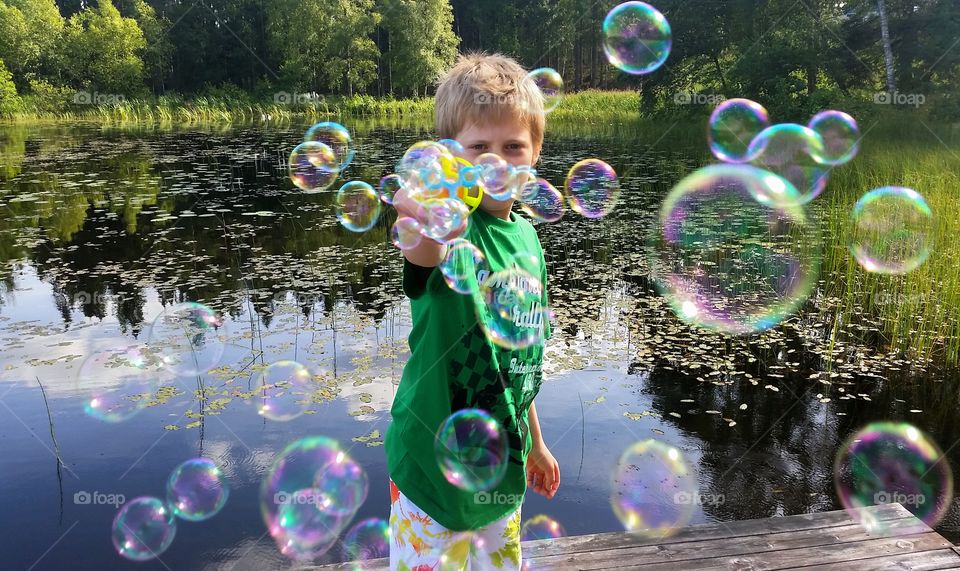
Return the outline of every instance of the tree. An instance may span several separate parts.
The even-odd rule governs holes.
[[[418,94],[420,90],[433,82],[454,61],[460,40],[453,31],[453,10],[448,0],[385,0],[380,8],[383,14],[382,27],[387,33],[388,50],[384,55],[391,80],[391,92],[395,91],[405,95]]]
[[[13,81],[12,75],[7,69],[2,59],[0,59],[0,116],[6,116],[21,110],[21,101],[17,93],[16,87]]]
[[[881,26],[882,41],[884,53],[885,68],[888,92],[892,94],[896,92],[896,86],[894,74],[894,62],[890,39],[889,28],[889,24],[884,0],[877,0],[879,14]]]
[[[130,97],[143,92],[144,64],[140,56],[146,45],[143,34],[135,20],[123,17],[109,0],[99,0],[98,8],[88,8],[70,17],[64,32],[63,68],[71,82],[82,87],[108,91]]]
[[[9,63],[10,70],[24,85],[28,74],[37,74],[50,69],[45,69],[52,60],[64,26],[64,21],[54,0],[0,0],[0,57]]]
[[[152,89],[158,92],[164,92],[165,80],[169,74],[173,50],[173,46],[170,41],[169,32],[171,28],[171,22],[164,17],[158,16],[155,9],[144,0],[133,0],[130,15],[137,23],[143,34],[146,46],[142,53],[145,77]]]

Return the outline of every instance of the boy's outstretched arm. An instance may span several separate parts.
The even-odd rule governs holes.
[[[412,264],[426,268],[433,268],[440,264],[446,253],[446,245],[424,237],[416,247],[402,250],[405,257]],[[423,222],[424,216],[422,207],[414,200],[410,198],[406,189],[401,189],[395,194],[393,204],[399,216],[407,216],[415,218],[418,222]]]
[[[531,403],[528,413],[528,422],[530,427],[532,442],[532,447],[527,459],[526,469],[528,484],[538,493],[549,499],[553,498],[560,484],[560,473],[559,464],[548,449],[543,439],[535,407],[535,403]]]

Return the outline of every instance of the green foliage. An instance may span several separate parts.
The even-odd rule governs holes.
[[[29,93],[26,97],[26,108],[37,114],[61,114],[69,108],[69,104],[73,99],[76,91],[68,87],[55,85],[45,79],[30,79],[29,84]]]
[[[2,59],[0,59],[0,116],[9,116],[22,110],[22,102],[17,93],[12,74],[8,71]]]
[[[459,39],[453,31],[453,12],[448,0],[383,0],[381,10],[383,14],[382,27],[386,31],[388,48],[384,54],[391,91],[404,95],[416,94],[434,82],[440,74],[452,64],[456,56]]]
[[[63,69],[71,82],[86,88],[130,98],[143,92],[144,64],[139,54],[146,46],[143,33],[135,20],[123,17],[109,0],[100,0],[97,9],[86,9],[70,17],[64,32],[64,51],[62,55]]]
[[[0,57],[9,63],[10,69],[18,78],[30,74],[35,74],[47,71],[59,42],[64,26],[64,21],[54,0],[2,0],[0,4]]]

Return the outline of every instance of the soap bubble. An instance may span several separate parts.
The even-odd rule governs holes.
[[[341,187],[336,196],[336,210],[337,218],[346,229],[355,232],[364,232],[372,228],[378,220],[381,210],[381,201],[377,193],[370,184],[362,181],[351,181]]]
[[[506,473],[509,460],[508,442],[506,434],[499,422],[486,411],[479,409],[462,409],[449,416],[438,430],[435,441],[435,450],[438,463],[442,472],[449,483],[465,491],[474,492],[490,490],[498,485]]]
[[[478,273],[482,271],[489,273],[485,256],[474,244],[465,239],[459,238],[448,242],[446,253],[439,267],[446,282],[451,289],[462,294],[472,294],[479,290]]]
[[[315,193],[325,190],[331,186],[338,176],[338,165],[336,157],[332,149],[325,144],[311,141],[302,143],[292,150],[288,163],[290,180],[299,188],[308,193]]]
[[[747,152],[752,165],[762,168],[780,176],[790,182],[799,191],[799,196],[795,198],[799,204],[807,204],[822,193],[828,182],[828,170],[824,165],[824,147],[822,138],[813,130],[797,124],[778,124],[765,129],[752,141]]]
[[[619,180],[616,173],[611,166],[599,159],[585,159],[575,164],[568,172],[565,183],[565,193],[573,210],[585,217],[593,219],[604,217],[612,212],[618,201],[620,192]]]
[[[320,436],[311,436],[293,442],[278,454],[263,480],[260,490],[260,507],[267,529],[284,555],[294,559],[310,559],[326,553],[337,541],[339,534],[366,496],[367,481],[365,476],[334,440]]]
[[[661,206],[657,238],[652,249],[651,265],[658,288],[680,319],[704,329],[737,335],[746,335],[771,328],[796,310],[809,296],[816,280],[819,258],[819,241],[815,226],[798,203],[796,189],[787,181],[769,172],[747,165],[718,164],[697,170],[672,189]]]
[[[563,80],[560,74],[554,68],[537,68],[528,73],[527,78],[535,83],[543,95],[544,101],[544,113],[549,113],[555,109],[562,100],[564,87]]]
[[[440,164],[441,157],[451,161],[454,157],[448,148],[434,141],[424,140],[411,145],[397,164],[396,172],[405,179],[412,174],[422,176],[423,171],[430,171],[442,168]]]
[[[343,126],[334,122],[322,122],[314,125],[307,132],[303,141],[308,142],[315,141],[326,145],[333,151],[335,158],[335,172],[341,171],[351,164],[355,154],[352,139],[349,131]]]
[[[151,497],[138,497],[124,504],[114,518],[112,528],[112,539],[114,547],[121,556],[134,561],[145,561],[158,557],[170,546],[176,534],[176,522],[173,512],[159,499]]]
[[[651,73],[662,65],[669,55],[672,43],[672,34],[670,26],[666,19],[657,9],[646,3],[637,1],[630,1],[618,5],[609,12],[603,22],[604,50],[610,63],[624,72],[635,75]]]
[[[353,525],[345,535],[343,541],[346,560],[360,562],[362,570],[362,562],[374,559],[388,557],[390,549],[390,528],[388,522],[381,518],[368,518]]]
[[[476,306],[479,322],[487,337],[498,346],[509,349],[522,349],[542,342],[547,313],[542,304],[543,298],[542,285],[539,280],[520,267],[512,267],[492,273],[480,284],[480,293],[483,304]]]
[[[438,242],[447,242],[461,235],[467,228],[470,213],[468,208],[464,202],[456,198],[437,198],[427,200],[422,203],[424,215],[422,223],[422,231],[424,235]]]
[[[528,166],[523,165],[510,168],[510,175],[502,194],[502,200],[506,200],[512,198],[521,202],[526,198],[525,192],[529,192],[535,189],[529,185],[535,182],[538,177],[536,170]]]
[[[841,111],[829,110],[815,114],[808,124],[809,128],[820,135],[824,144],[824,151],[821,158],[823,163],[834,166],[845,164],[854,158],[859,150],[860,131],[854,118]]]
[[[278,421],[289,421],[302,415],[308,407],[312,397],[311,374],[305,366],[297,362],[289,360],[282,360],[268,365],[256,378],[256,389],[259,393],[255,399],[258,414],[271,420]]]
[[[166,491],[167,504],[176,517],[190,521],[201,521],[211,518],[223,508],[229,496],[229,489],[227,481],[222,472],[213,461],[207,458],[195,458],[184,462],[174,469],[168,479]]]
[[[122,348],[100,350],[93,353],[84,361],[80,368],[77,379],[77,389],[86,395],[84,402],[84,410],[89,416],[105,422],[115,423],[127,420],[145,408],[161,383],[169,377],[169,373],[164,368],[164,364],[159,355],[154,354],[145,347],[136,345]]]
[[[932,251],[935,228],[933,214],[923,197],[913,189],[888,186],[872,190],[859,199],[851,213],[852,229],[848,245],[850,251],[859,264],[867,271],[886,274],[902,274],[910,272],[924,263]]]
[[[546,539],[555,539],[564,536],[566,533],[562,525],[555,520],[546,515],[541,514],[533,517],[522,525],[520,538],[521,542]]]
[[[152,323],[147,344],[150,351],[160,354],[168,370],[175,375],[190,376],[203,374],[219,364],[224,352],[229,335],[225,322],[213,309],[200,303],[187,302],[176,304],[165,309]]]
[[[953,492],[952,471],[948,460],[934,441],[926,434],[912,425],[901,422],[877,422],[869,424],[849,437],[839,450],[834,467],[834,477],[838,496],[844,508],[870,532],[915,533],[926,529],[890,528],[891,521],[879,518],[859,508],[888,503],[899,503],[925,524],[933,528],[943,517],[951,506]]]
[[[485,188],[485,192],[495,200],[504,201],[512,197],[512,189],[508,188],[513,171],[510,164],[497,154],[493,153],[485,153],[478,156],[474,162],[475,167],[479,170],[481,182]]]
[[[409,217],[399,217],[392,227],[391,238],[394,245],[401,250],[413,249],[421,243],[422,235],[421,233],[422,229],[421,225],[415,218]]]
[[[446,148],[453,155],[461,157],[465,155],[465,150],[461,143],[455,140],[451,139],[442,139],[437,142]]]
[[[398,174],[390,174],[383,177],[380,182],[378,191],[380,198],[385,204],[392,205],[394,196],[399,190],[403,188],[403,180]]]
[[[555,222],[561,219],[563,215],[563,197],[555,187],[544,179],[538,178],[527,186],[521,193],[524,199],[520,207],[526,214],[535,219],[547,222]]]
[[[756,102],[747,99],[737,98],[727,100],[716,107],[709,120],[708,138],[711,151],[719,160],[730,163],[739,163],[748,161],[752,158],[747,154],[751,141],[766,128],[770,126],[769,116],[766,109]]]
[[[663,538],[671,535],[690,521],[695,508],[698,489],[696,476],[690,469],[681,452],[674,446],[652,439],[648,439],[636,443],[626,449],[620,458],[612,477],[611,501],[614,512],[627,530],[652,538]]]

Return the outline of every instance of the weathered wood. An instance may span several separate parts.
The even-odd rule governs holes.
[[[844,511],[839,511],[689,526],[666,538],[647,538],[628,532],[605,533],[523,542],[523,556],[534,568],[556,570],[574,570],[628,569],[665,571],[698,569],[737,570],[810,569],[876,570],[897,569],[927,570],[960,569],[960,549],[952,545],[897,503],[863,508],[885,523],[884,536],[868,533]],[[364,569],[385,570],[389,568],[388,559],[364,562]],[[322,566],[318,569],[344,571],[356,569],[352,563]]]

